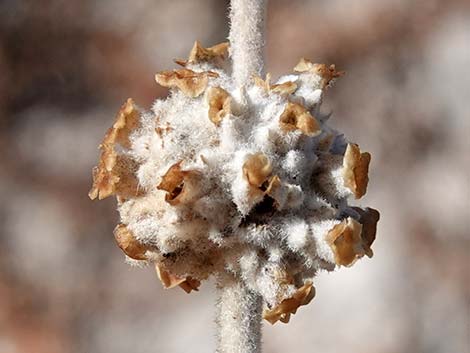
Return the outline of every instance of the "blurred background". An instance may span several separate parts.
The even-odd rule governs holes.
[[[134,269],[125,264],[123,255],[114,243],[112,231],[118,219],[113,198],[93,203],[86,197],[91,184],[91,169],[98,159],[98,144],[124,99],[132,96],[141,107],[149,108],[153,100],[167,93],[154,82],[155,72],[175,67],[172,58],[185,58],[196,38],[208,46],[223,41],[228,33],[226,16],[228,1],[214,0],[82,0],[78,1],[50,0],[32,1],[0,0],[0,353],[91,353],[214,352],[214,311],[215,291],[212,283],[204,283],[199,292],[188,295],[179,289],[163,290],[152,268]],[[466,353],[470,352],[470,187],[470,2],[466,0],[360,0],[270,1],[267,26],[267,69],[276,77],[291,70],[302,55],[316,62],[334,63],[348,72],[328,93],[323,110],[334,112],[330,123],[373,154],[368,196],[359,202],[382,211],[374,258],[360,261],[353,267],[317,277],[317,296],[309,306],[301,308],[288,325],[264,325],[264,352]]]

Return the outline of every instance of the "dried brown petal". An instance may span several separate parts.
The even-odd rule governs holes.
[[[357,199],[361,197],[366,193],[368,181],[368,172],[371,155],[367,152],[361,153],[358,144],[348,144],[344,155],[343,164],[343,173],[344,185],[351,190]]]
[[[219,87],[210,87],[207,92],[207,101],[209,106],[209,110],[208,112],[209,118],[214,124],[218,126],[222,120],[226,115],[230,114],[231,110],[231,97],[227,91]]]
[[[244,164],[243,165],[243,173],[246,179],[251,186],[259,188],[268,178],[272,171],[272,165],[268,159],[263,153],[259,152],[259,153],[249,155]]]
[[[143,195],[144,191],[139,188],[139,182],[136,175],[138,169],[138,165],[136,161],[127,156],[123,155],[118,155],[117,160],[114,171],[119,177],[119,182],[115,186],[115,191],[116,195],[122,198],[127,199]]]
[[[123,224],[119,224],[114,230],[115,239],[118,245],[125,254],[130,257],[137,260],[145,260],[147,259],[145,255],[146,251],[150,249],[149,247],[145,245],[140,243],[135,237],[131,231]]]
[[[180,70],[164,71],[156,74],[155,79],[157,83],[165,87],[172,88],[178,88],[186,95],[193,98],[199,96],[206,88],[208,83],[209,77],[218,77],[217,73],[210,71],[200,72],[196,72],[189,69],[178,69]]]
[[[314,64],[310,61],[304,58],[301,58],[298,64],[294,67],[294,71],[297,72],[306,72],[311,71],[313,70],[313,66]]]
[[[301,58],[299,62],[294,68],[294,72],[308,72],[322,76],[321,84],[322,88],[327,87],[331,81],[345,74],[345,71],[336,71],[335,65],[333,64],[329,66],[325,64],[321,64],[313,63],[305,58]]]
[[[362,230],[361,235],[363,246],[368,257],[373,257],[373,252],[371,246],[375,239],[376,235],[377,224],[380,218],[380,214],[376,209],[370,208],[362,209],[358,207],[353,207],[354,210],[359,213],[360,217],[358,221],[362,224]]]
[[[297,89],[297,85],[295,82],[287,81],[288,82],[283,82],[285,83],[271,85],[271,92],[277,93],[283,95],[288,95],[294,93]]]
[[[299,130],[304,134],[310,136],[315,136],[321,133],[320,123],[310,114],[306,108],[299,104],[295,103],[289,102],[280,117],[280,123],[281,127],[284,131],[288,131]]]
[[[98,197],[99,200],[103,199],[114,194],[122,198],[126,199],[142,195],[143,191],[139,189],[138,181],[135,175],[137,168],[136,162],[126,156],[116,155],[115,152],[108,151],[102,158],[98,166],[93,168],[93,186],[89,193],[89,196],[92,200]]]
[[[117,156],[113,149],[110,149],[103,151],[100,158],[99,165],[94,167],[92,171],[93,175],[93,184],[91,189],[88,194],[89,198],[93,200],[97,198],[100,200],[112,195],[115,191],[115,185],[119,182],[120,178],[113,171]]]
[[[186,278],[180,277],[173,274],[167,271],[159,264],[155,264],[156,273],[165,289],[170,289],[179,286],[186,292],[189,293],[193,290],[197,291],[200,285],[200,281],[197,280],[190,277]]]
[[[352,218],[348,218],[333,227],[327,234],[326,239],[330,245],[335,255],[335,260],[336,264],[350,267],[356,260],[364,255],[364,250],[362,244],[361,231],[362,233],[362,225]]]
[[[119,155],[115,150],[115,145],[119,144],[124,147],[129,148],[130,144],[129,136],[132,131],[140,126],[139,113],[132,99],[128,99],[117,114],[115,122],[112,127],[108,130],[100,146],[101,154],[98,166],[93,168],[93,185],[89,193],[91,199],[99,198],[101,200],[113,194],[126,198],[136,196],[140,194],[137,181],[135,174],[137,167],[136,163],[128,157],[124,155]]]
[[[200,187],[200,178],[201,176],[199,172],[191,170],[186,171],[181,169],[181,162],[178,162],[170,167],[157,187],[158,189],[166,191],[165,201],[172,205],[183,204],[191,202],[199,195]]]
[[[262,88],[267,92],[272,92],[277,93],[283,95],[287,95],[291,94],[295,92],[297,88],[297,83],[289,81],[279,84],[275,84],[271,85],[270,80],[271,82],[271,76],[268,72],[264,81],[260,76],[254,75],[253,78],[254,84]]]
[[[139,116],[141,115],[133,101],[130,97],[121,107],[116,117],[115,123],[113,125],[107,132],[105,136],[101,146],[108,145],[113,145],[116,143],[120,143],[123,147],[130,148],[130,143],[129,136],[131,132],[138,128],[140,125]]]
[[[223,42],[208,48],[204,48],[197,40],[190,52],[188,60],[176,60],[174,61],[180,65],[185,66],[189,63],[189,64],[193,64],[201,62],[220,61],[224,60],[227,56],[229,44],[228,42]]]
[[[264,81],[260,76],[256,75],[253,75],[253,81],[255,85],[263,89],[268,92],[270,91],[271,84],[270,86],[271,74],[267,72],[266,77]]]
[[[291,314],[295,314],[298,308],[303,305],[307,305],[311,301],[315,295],[315,289],[311,282],[307,282],[307,283],[297,290],[292,297],[284,300],[278,305],[272,309],[263,311],[263,318],[270,322],[272,324],[276,323],[279,320],[285,323],[289,322],[290,316]]]

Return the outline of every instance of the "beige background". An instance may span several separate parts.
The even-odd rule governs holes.
[[[117,220],[114,200],[91,202],[87,196],[99,141],[123,101],[129,96],[148,109],[154,98],[167,93],[152,80],[156,71],[175,67],[171,59],[185,57],[195,38],[210,46],[227,37],[226,1],[214,0],[79,0],[49,0],[25,1],[1,0],[0,7],[0,353],[89,353],[212,352],[215,346],[213,318],[215,294],[212,283],[205,283],[199,293],[188,295],[178,289],[164,292],[151,269],[130,269],[113,241],[112,230]],[[469,233],[470,123],[470,2],[463,0],[359,0],[270,1],[267,46],[267,68],[276,77],[291,70],[302,55],[317,62],[331,62],[348,72],[329,92],[324,109],[333,111],[332,124],[373,154],[369,194],[360,204],[378,208],[382,213],[374,258],[361,261],[352,268],[318,276],[316,299],[292,318],[289,325],[264,326],[264,352],[470,353],[470,237]]]

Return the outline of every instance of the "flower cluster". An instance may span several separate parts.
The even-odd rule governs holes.
[[[348,204],[348,197],[360,198],[366,193],[370,155],[327,124],[328,116],[319,111],[323,96],[334,80],[344,74],[331,65],[315,64],[303,58],[291,73],[272,83],[269,73],[265,78],[254,76],[244,87],[237,87],[231,78],[227,42],[206,49],[196,42],[187,60],[175,60],[182,68],[156,74],[156,82],[171,90],[166,99],[156,101],[150,111],[142,111],[130,98],[122,107],[100,146],[101,154],[99,165],[93,170],[93,186],[89,195],[93,199],[116,195],[121,221],[114,232],[117,243],[132,263],[154,263],[159,277],[166,288],[179,286],[188,292],[198,289],[201,281],[213,275],[228,273],[243,282],[252,291],[263,298],[265,305],[264,318],[272,323],[278,321],[287,322],[299,306],[309,303],[315,293],[312,281],[319,270],[331,271],[338,266],[350,266],[363,255],[372,256],[371,244],[374,240],[379,213],[375,209],[353,207]]]

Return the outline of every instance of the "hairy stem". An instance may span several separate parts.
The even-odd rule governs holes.
[[[230,40],[230,54],[233,64],[233,77],[237,86],[244,86],[253,74],[261,75],[263,68],[264,29],[265,25],[266,0],[231,0],[229,42]]]
[[[219,296],[217,306],[217,353],[261,353],[261,346],[262,300],[260,296],[250,291],[243,282],[226,273],[219,276],[217,285]],[[237,87],[243,87],[250,79],[253,74],[261,75],[263,68],[264,28],[265,24],[266,0],[231,0],[229,42],[230,40],[230,53],[233,68],[232,75]]]
[[[224,275],[224,278],[220,277],[218,283],[218,290],[219,296],[217,308],[217,320],[218,332],[217,353],[261,353],[261,337],[262,303],[261,298],[256,294],[252,292],[240,281],[229,275]]]

